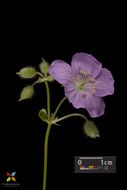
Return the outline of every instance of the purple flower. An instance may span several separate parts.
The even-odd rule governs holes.
[[[102,64],[91,55],[86,53],[77,53],[73,55],[72,59],[71,66],[65,62],[61,60],[54,60],[49,68],[49,74],[53,76],[56,81],[57,81],[64,86],[65,94],[68,98],[69,102],[71,102],[75,108],[85,108],[89,113],[91,117],[98,117],[104,114],[105,106],[105,104],[102,98],[102,97],[113,94],[114,92],[114,80],[112,75],[110,71],[104,68],[102,68]]]

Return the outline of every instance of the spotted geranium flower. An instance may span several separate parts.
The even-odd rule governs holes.
[[[113,94],[114,92],[114,80],[110,71],[104,68],[102,68],[102,64],[91,55],[86,53],[76,53],[72,58],[71,66],[65,62],[61,60],[54,60],[49,68],[49,72],[54,78],[57,81],[64,86],[65,94],[65,95],[75,108],[85,108],[89,113],[91,117],[98,117],[104,114],[105,106],[105,104],[102,98],[102,97]]]

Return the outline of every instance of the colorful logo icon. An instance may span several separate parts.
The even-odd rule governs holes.
[[[15,182],[16,181],[16,177],[15,179],[16,172],[11,172],[13,173],[6,172],[7,179],[6,180],[7,182],[11,181],[11,180]]]

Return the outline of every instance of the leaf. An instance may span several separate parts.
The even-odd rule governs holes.
[[[36,72],[35,68],[31,67],[24,67],[26,68],[22,68],[19,72],[16,73],[21,77],[26,79],[30,79],[36,76]]]
[[[48,117],[46,109],[45,110],[44,108],[40,110],[39,113],[39,118],[43,120],[43,121],[47,121]]]
[[[43,58],[42,61],[39,65],[40,70],[43,74],[47,75],[49,67],[48,61],[47,63]]]
[[[87,120],[84,125],[84,131],[86,135],[92,138],[100,137],[99,132],[99,131],[94,123],[95,122],[89,121],[91,120]]]
[[[22,91],[21,92],[19,101],[26,99],[29,99],[33,96],[34,92],[34,87],[31,85],[27,85],[29,86],[24,87]]]

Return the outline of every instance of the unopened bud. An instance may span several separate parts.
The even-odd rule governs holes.
[[[21,77],[25,79],[30,79],[36,76],[36,72],[35,68],[31,67],[27,67],[20,69],[20,71],[15,74],[17,74]]]
[[[40,110],[39,113],[39,118],[43,120],[44,121],[45,121],[49,118],[48,117],[46,109],[44,109],[44,108]]]
[[[39,66],[40,70],[43,74],[47,75],[49,67],[49,66],[48,62],[43,59],[42,60],[42,61]]]
[[[34,93],[34,87],[31,85],[24,87],[22,91],[21,92],[19,101],[26,99],[28,99],[32,98],[32,97]]]
[[[87,136],[93,138],[100,137],[98,128],[95,126],[97,125],[93,124],[95,123],[89,120],[87,120],[84,125],[84,131]]]

